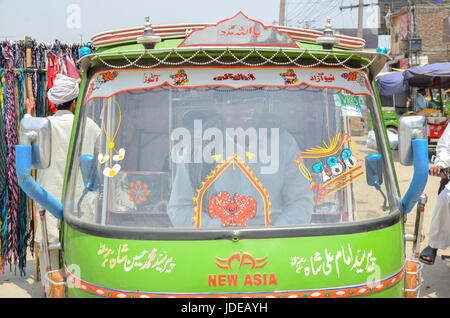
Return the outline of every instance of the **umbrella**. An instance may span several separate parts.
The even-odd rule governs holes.
[[[405,81],[403,72],[391,72],[380,75],[376,77],[376,82],[380,95],[386,95],[388,96],[398,94],[408,89],[408,83]]]
[[[450,61],[445,63],[438,63],[430,64],[425,66],[409,68],[410,69],[405,70],[404,75],[405,79],[410,86],[420,88],[429,88],[431,89],[450,88]]]
[[[391,95],[398,94],[406,90],[410,87],[425,88],[437,89],[444,88],[442,89],[450,88],[450,62],[444,63],[436,63],[407,69],[403,72],[392,72],[385,75],[379,75],[376,79],[377,86],[381,95]]]

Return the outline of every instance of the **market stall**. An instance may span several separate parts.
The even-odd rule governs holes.
[[[433,151],[438,140],[442,134],[449,119],[449,115],[444,97],[443,90],[450,88],[450,62],[445,63],[436,63],[407,69],[403,71],[393,72],[377,77],[376,82],[380,95],[392,95],[399,94],[412,88],[421,89],[428,89],[438,91],[438,100],[432,100],[429,108],[416,112],[423,114],[427,117],[429,150]],[[404,115],[410,115],[415,112],[412,112]]]
[[[87,44],[75,43],[62,43],[57,40],[53,43],[40,43],[28,37],[22,41],[2,41],[0,47],[0,116],[1,120],[0,127],[0,258],[0,273],[4,273],[8,265],[16,274],[19,269],[20,276],[25,274],[26,259],[27,251],[35,253],[34,239],[35,229],[35,210],[32,202],[19,187],[16,173],[15,158],[15,147],[19,142],[19,124],[24,114],[24,106],[26,97],[33,97],[36,103],[35,116],[40,117],[48,116],[56,112],[55,107],[46,99],[46,93],[58,73],[62,73],[79,78],[78,67],[75,62],[79,59],[79,49]]]

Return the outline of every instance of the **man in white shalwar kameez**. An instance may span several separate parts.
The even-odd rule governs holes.
[[[431,220],[428,241],[429,245],[422,251],[419,258],[421,262],[432,265],[435,260],[437,249],[445,250],[446,248],[450,246],[450,181],[438,196]],[[433,166],[430,169],[430,174],[434,176],[442,176],[441,172],[443,168],[450,167],[450,125],[447,125],[446,129],[437,144],[436,151],[436,159]]]
[[[51,123],[52,144],[51,159],[49,168],[37,171],[37,183],[52,196],[61,201],[66,162],[71,135],[74,116],[79,90],[77,80],[59,73],[55,79],[53,87],[49,90],[47,95],[49,100],[56,106],[57,112],[52,116],[47,117]],[[93,154],[95,150],[96,138],[101,132],[100,128],[92,121],[86,121],[85,134],[91,137],[83,139],[83,153]],[[51,213],[46,213],[48,244],[52,243],[59,242],[59,228],[58,219],[54,217]],[[59,250],[49,250],[50,268],[52,270],[59,269]],[[42,282],[45,286],[46,280],[44,275],[47,265],[42,254],[42,248],[39,248],[40,273]],[[34,100],[27,99],[25,105],[25,117],[31,117],[35,104]],[[37,217],[37,232],[35,236],[35,241],[40,244],[42,241],[42,237],[40,219]],[[44,209],[36,203],[38,212]]]

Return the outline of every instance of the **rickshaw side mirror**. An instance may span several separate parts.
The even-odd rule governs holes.
[[[386,196],[381,188],[381,184],[383,183],[383,167],[382,158],[381,154],[371,154],[365,157],[366,174],[366,178],[368,185],[373,186],[380,192],[384,200],[383,206],[383,210],[388,210],[389,208],[387,205],[387,200]]]
[[[416,139],[427,139],[427,124],[425,116],[402,116],[399,121],[399,160],[402,165],[409,166],[413,164],[414,160],[414,156],[413,152],[412,141]]]
[[[51,126],[50,121],[46,118],[24,117],[21,122],[19,132],[20,144],[15,146],[16,154],[16,172],[20,188],[32,199],[41,205],[44,209],[48,211],[57,218],[63,218],[63,206],[61,202],[52,196],[37,183],[31,175],[32,168],[41,169],[45,169],[50,166],[51,154]]]
[[[26,144],[31,146],[32,150],[31,155],[31,163],[33,168],[38,169],[47,169],[51,163],[52,140],[51,131],[51,123],[47,118],[33,117],[25,117],[20,121],[19,136],[20,144],[22,145]]]
[[[99,180],[97,172],[96,165],[95,157],[91,155],[83,155],[79,157],[79,162],[83,181],[85,186],[87,190],[92,191],[94,190],[99,183]]]
[[[377,188],[383,183],[382,160],[382,156],[379,154],[371,154],[367,156],[366,157],[365,161],[366,171],[366,176],[367,184],[371,186],[375,186]]]

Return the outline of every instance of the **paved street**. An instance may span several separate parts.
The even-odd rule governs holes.
[[[32,256],[29,254],[26,270],[27,275],[24,277],[16,276],[7,269],[5,275],[0,276],[0,297],[5,298],[19,297],[22,298],[42,298],[44,295],[40,282],[35,282],[35,262]],[[450,248],[445,251],[439,251],[434,266],[424,265],[423,272],[423,285],[420,291],[420,297],[427,298],[450,298],[450,269],[439,255],[445,254],[450,255]],[[428,196],[428,202],[426,206],[424,225],[424,232],[426,236],[428,235],[428,229],[431,216],[436,199],[437,191],[439,184],[439,178],[429,177],[425,192]],[[396,150],[394,152],[395,166],[398,175],[401,193],[404,194],[407,190],[413,174],[413,166],[404,167],[398,162]],[[414,209],[408,216],[405,228],[407,233],[413,233],[416,209]],[[412,252],[412,243],[406,243],[406,256],[411,258]],[[422,244],[421,249],[425,247],[427,243],[427,238]]]

